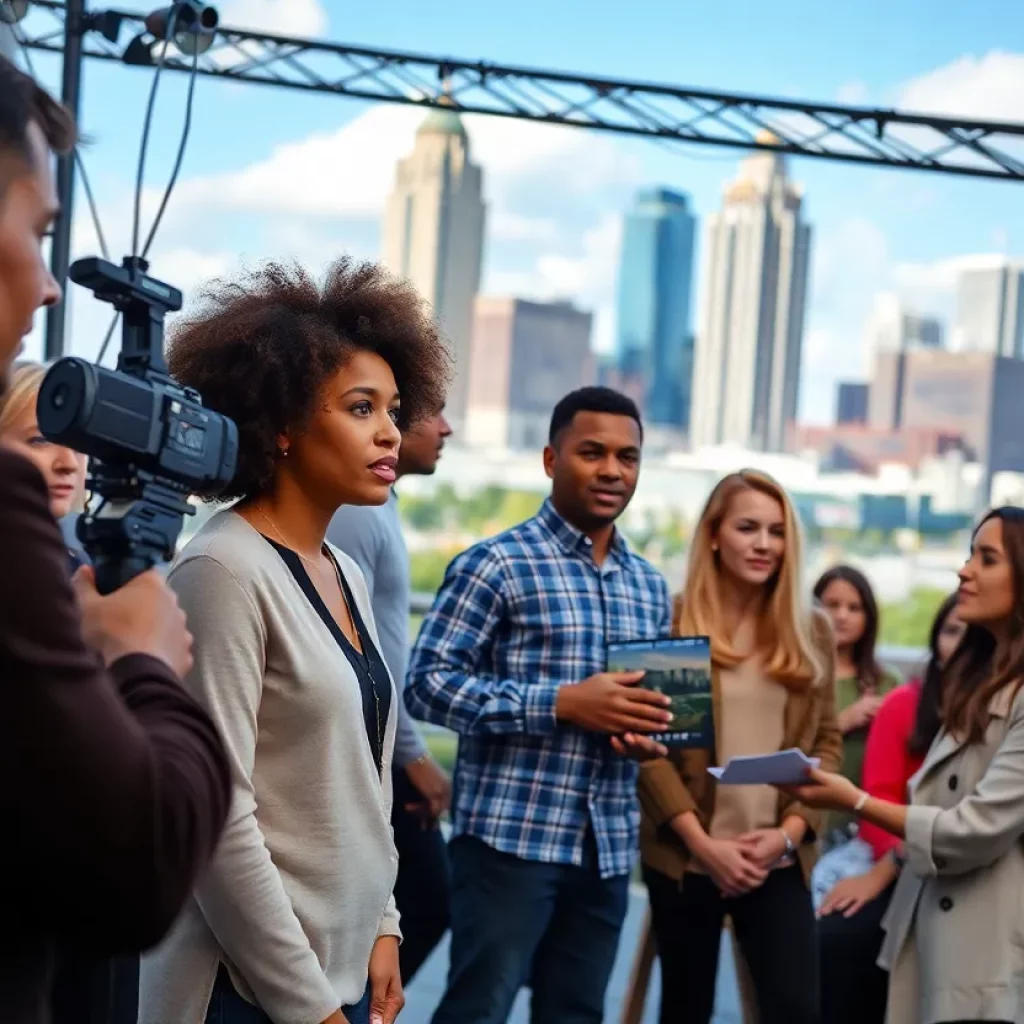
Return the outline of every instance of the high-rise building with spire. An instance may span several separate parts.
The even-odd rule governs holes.
[[[784,451],[788,425],[796,419],[811,237],[811,228],[802,218],[802,189],[788,179],[782,153],[762,150],[744,160],[738,178],[726,186],[722,210],[708,219],[703,320],[696,345],[692,392],[691,441],[694,446],[732,443],[757,450]],[[766,132],[758,140],[769,145],[778,140]]]
[[[471,161],[469,139],[459,113],[450,109],[435,109],[425,119],[418,129],[413,153],[398,162],[395,184],[387,203],[383,237],[383,261],[391,271],[411,281],[433,307],[452,346],[456,375],[448,405],[448,416],[457,428],[463,424],[466,410],[473,308],[481,277],[485,208],[482,196],[482,171]]]

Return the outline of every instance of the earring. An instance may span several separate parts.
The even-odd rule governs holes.
[[[283,448],[279,449],[279,453],[280,457],[285,458],[289,455],[289,448]]]

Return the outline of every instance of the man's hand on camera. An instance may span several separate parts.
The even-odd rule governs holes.
[[[563,685],[557,694],[556,715],[560,720],[567,721],[590,731],[616,734],[658,732],[671,721],[670,700],[663,694],[637,686],[645,673],[636,672],[601,672],[577,684]]]
[[[151,570],[139,576],[109,595],[100,595],[96,588],[94,571],[86,565],[76,572],[73,581],[81,613],[83,636],[87,644],[99,652],[108,665],[128,654],[147,654],[165,662],[181,678],[192,668],[192,637],[187,628],[185,615],[179,606],[175,595],[157,570]]]

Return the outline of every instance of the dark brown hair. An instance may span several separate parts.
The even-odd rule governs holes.
[[[955,593],[946,597],[936,613],[929,636],[929,660],[922,680],[915,718],[914,730],[907,743],[907,752],[916,757],[924,757],[942,726],[942,683],[944,670],[939,657],[938,644],[941,633],[949,616],[955,607],[957,598]]]
[[[214,281],[203,290],[198,311],[181,319],[172,330],[167,362],[174,378],[200,392],[205,405],[234,419],[239,429],[238,465],[234,480],[218,499],[249,498],[268,489],[274,479],[279,434],[304,428],[317,403],[323,384],[357,351],[371,351],[385,360],[394,374],[401,400],[400,427],[404,427],[443,408],[451,372],[451,358],[429,307],[410,284],[393,277],[381,265],[341,257],[329,267],[321,283],[298,266],[269,262],[243,275],[239,281]]]
[[[52,97],[30,77],[5,58],[0,55],[0,188],[5,182],[2,165],[11,155],[27,164],[31,163],[32,155],[28,132],[30,124],[37,123],[51,149],[59,153],[69,152],[76,142],[76,131],[74,121],[69,111]]]
[[[832,583],[838,581],[846,582],[856,590],[865,614],[865,625],[863,635],[853,644],[852,659],[856,671],[858,688],[862,693],[877,691],[882,679],[882,670],[875,657],[879,619],[877,602],[869,582],[859,570],[847,565],[838,565],[829,569],[820,577],[813,590],[814,598],[821,603],[825,592]]]
[[[985,522],[995,518],[1001,521],[1003,546],[1010,565],[1013,592],[1012,621],[1005,650],[998,651],[994,635],[982,626],[970,623],[944,674],[943,727],[969,743],[981,742],[989,723],[988,704],[1005,687],[1014,687],[1014,694],[1024,680],[1024,512],[1023,508],[1004,506],[990,511],[978,524],[974,536]]]

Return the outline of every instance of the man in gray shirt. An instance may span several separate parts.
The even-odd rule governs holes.
[[[327,539],[355,560],[365,574],[383,655],[399,691],[393,773],[394,797],[392,824],[399,857],[399,873],[394,893],[401,920],[403,939],[400,952],[402,982],[407,985],[448,928],[449,870],[446,845],[438,828],[438,818],[448,808],[451,792],[450,779],[430,754],[401,697],[410,645],[409,631],[410,587],[409,562],[398,513],[396,493],[392,491],[388,503],[378,507],[343,506],[329,525]],[[450,429],[441,411],[436,416],[417,422],[403,433],[396,476],[433,474]]]

